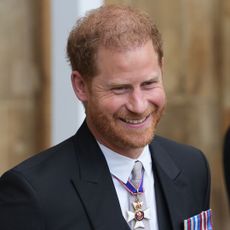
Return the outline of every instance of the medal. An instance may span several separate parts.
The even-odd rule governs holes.
[[[135,197],[135,201],[133,203],[132,201],[133,211],[127,211],[127,221],[128,223],[132,221],[134,221],[134,229],[141,228],[145,228],[143,221],[145,219],[150,219],[150,209],[148,208],[144,210],[143,209],[143,201],[140,200],[139,197],[144,192],[143,187],[143,174],[141,180],[137,188],[136,188],[129,179],[127,183],[122,182],[120,179],[113,175],[124,187],[131,195]]]
[[[150,210],[149,208],[144,210],[142,210],[143,202],[139,201],[139,199],[133,202],[133,204],[134,212],[129,211],[127,212],[128,216],[128,217],[127,221],[129,222],[133,220],[135,220],[135,222],[134,229],[139,228],[144,228],[144,224],[142,220],[145,219],[150,219]]]

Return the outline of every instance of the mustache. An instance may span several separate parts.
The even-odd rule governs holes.
[[[158,113],[157,112],[157,108],[150,108],[145,111],[146,112],[141,113],[137,113],[130,111],[120,111],[117,113],[115,115],[116,118],[119,118],[131,120],[140,120],[145,118],[151,115],[152,114]]]

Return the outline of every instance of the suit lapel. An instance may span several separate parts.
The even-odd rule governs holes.
[[[90,221],[93,229],[98,230],[118,230],[128,230],[129,228],[127,224],[122,215],[122,214],[117,196],[112,180],[106,161],[99,147],[94,138],[89,131],[86,124],[84,123],[78,132],[75,137],[75,147],[79,164],[79,172],[74,175],[72,179],[74,185],[78,194],[81,199],[86,211]]]
[[[152,158],[154,163],[154,167],[153,169],[157,175],[158,183],[162,190],[165,201],[162,203],[166,203],[166,209],[168,209],[168,213],[170,217],[171,225],[174,230],[183,229],[183,218],[184,214],[188,211],[187,207],[191,206],[189,197],[191,196],[191,189],[189,189],[189,185],[187,182],[186,178],[184,178],[183,174],[173,161],[168,152],[155,140],[154,143],[150,146],[150,150],[152,154]],[[160,226],[164,226],[166,225],[163,222],[162,216],[158,216],[158,221],[159,219],[160,230],[165,228]],[[164,213],[164,217],[167,217],[167,210],[163,211],[158,209],[158,213]],[[159,200],[158,198],[157,203],[158,208],[162,208],[158,205]],[[158,187],[158,195],[156,194],[158,197],[160,189]],[[163,200],[161,196],[161,204]]]

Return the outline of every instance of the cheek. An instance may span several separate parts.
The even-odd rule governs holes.
[[[159,107],[164,107],[164,106],[166,102],[166,97],[165,93],[163,89],[156,89],[152,95],[151,98],[151,102],[158,106]]]
[[[111,98],[101,99],[98,103],[98,105],[102,111],[102,108],[104,112],[108,114],[113,114],[120,110],[120,107],[121,109],[124,103],[124,99],[123,101],[122,98],[112,97]]]

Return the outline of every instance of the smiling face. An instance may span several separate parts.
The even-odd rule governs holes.
[[[78,97],[85,105],[86,113],[86,120],[89,128],[98,141],[115,151],[121,154],[135,159],[141,152],[144,146],[150,143],[154,135],[155,129],[164,109],[165,103],[165,95],[162,80],[162,70],[157,55],[150,40],[147,43],[140,47],[131,50],[118,52],[101,47],[98,52],[97,57],[98,74],[94,77],[90,83],[85,82],[78,72],[73,72],[72,77],[73,86]]]

